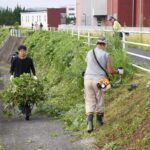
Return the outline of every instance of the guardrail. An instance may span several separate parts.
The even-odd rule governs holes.
[[[81,28],[73,27],[71,29],[71,26],[68,28],[67,29],[65,25],[65,28],[62,27],[62,25],[59,29],[59,31],[62,31],[71,32],[72,36],[77,36],[78,40],[82,37],[83,38],[87,38],[87,42],[85,42],[83,43],[90,45],[88,46],[93,45],[95,45],[95,43],[92,43],[91,41],[92,39],[96,39],[99,37],[95,36],[91,36],[91,33],[96,32],[113,32],[113,31],[110,27],[108,28],[103,27],[101,28],[87,28],[89,29],[82,27]],[[145,28],[148,30],[141,31],[143,30],[138,31],[130,30],[126,30],[126,28],[124,28],[118,32],[122,32],[123,36],[122,41],[123,49],[126,49],[126,44],[134,44],[134,45],[150,47],[150,44],[146,44],[134,42],[126,41],[126,33],[130,33],[143,34],[150,34],[149,28]],[[142,55],[134,53],[128,52],[126,53],[133,56],[139,57],[143,59],[150,60],[150,57],[149,57]],[[132,64],[133,66],[137,68],[145,71],[149,73],[150,73],[150,70],[146,68],[144,68],[135,64]]]

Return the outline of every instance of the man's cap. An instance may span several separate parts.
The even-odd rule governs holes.
[[[108,16],[108,20],[111,21],[112,19],[116,19],[112,16]]]
[[[107,44],[107,41],[105,37],[102,37],[98,39],[96,43],[99,44]]]

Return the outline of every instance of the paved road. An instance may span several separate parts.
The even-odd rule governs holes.
[[[36,114],[32,116],[31,121],[28,121],[28,122],[24,120],[24,117],[14,117],[10,119],[4,117],[2,113],[1,106],[0,109],[0,145],[2,144],[3,145],[5,150],[84,150],[84,149],[80,144],[74,143],[73,144],[74,138],[65,133],[63,129],[63,123],[57,120],[52,120],[44,116],[39,115],[39,116]],[[1,76],[8,74],[8,66],[4,63],[0,63],[0,70]],[[0,80],[0,90],[4,88],[4,85],[9,81],[5,80]]]
[[[2,119],[0,121],[0,143],[2,143],[5,149],[6,150],[83,150],[83,148],[79,145],[77,145],[72,142],[74,138],[64,133],[61,122],[56,120],[51,120],[46,117],[42,116],[35,116],[37,115],[33,116],[31,121],[27,122],[22,118],[17,118],[8,120]]]
[[[140,58],[136,56],[133,56],[129,55],[129,56],[133,62],[134,63],[140,66],[143,66],[149,69],[150,69],[150,60],[145,60],[147,59]],[[128,51],[134,53],[142,55],[149,57],[150,57],[150,51],[147,51],[134,48],[128,48]]]

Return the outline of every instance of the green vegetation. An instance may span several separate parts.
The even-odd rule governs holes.
[[[129,35],[131,36],[127,37],[127,41],[136,42],[137,43],[150,44],[150,40],[148,39],[150,39],[150,35],[148,34],[131,34]],[[150,50],[150,47],[140,46],[132,44],[128,44],[128,46],[141,49],[146,50]]]
[[[83,84],[83,80],[82,73],[85,69],[86,66],[85,61],[86,53],[90,48],[85,45],[82,40],[78,41],[76,37],[71,37],[71,35],[66,33],[50,32],[39,31],[29,36],[25,43],[28,47],[29,53],[33,58],[35,62],[39,77],[44,79],[47,82],[46,87],[49,91],[50,98],[41,109],[45,112],[51,116],[58,116],[63,115],[63,118],[68,126],[72,129],[83,128],[82,124],[86,123],[83,121],[85,117],[84,112]],[[119,48],[118,50],[117,48],[121,43],[116,41],[119,41],[113,38],[108,44],[108,48],[109,52],[114,60],[114,67],[122,66],[126,68],[126,72],[125,76],[131,77],[133,73],[133,70],[129,63],[128,59],[125,53]]]
[[[26,104],[26,103],[33,104],[38,104],[47,99],[46,93],[44,89],[43,84],[40,80],[34,80],[31,76],[27,74],[23,74],[18,78],[14,78],[11,82],[8,88],[4,91],[3,91],[1,95],[3,100],[4,100],[4,104],[6,104],[6,112],[8,108],[9,109],[10,109],[16,106],[21,106],[19,107],[24,108]]]
[[[69,34],[62,32],[55,32],[37,31],[29,36],[25,42],[29,50],[29,55],[31,55],[34,60],[36,67],[38,77],[40,80],[44,80],[45,91],[48,91],[49,99],[43,104],[39,106],[39,111],[47,114],[52,117],[59,117],[64,121],[66,126],[68,130],[78,131],[77,134],[84,136],[94,136],[97,139],[95,144],[101,149],[109,150],[132,149],[137,149],[148,150],[150,141],[149,135],[150,115],[149,117],[150,109],[150,95],[149,88],[146,88],[146,84],[150,79],[149,75],[144,75],[134,71],[125,53],[121,49],[119,37],[112,38],[111,35],[107,35],[108,41],[108,45],[107,49],[112,57],[114,67],[122,66],[125,68],[125,72],[124,79],[123,83],[138,83],[139,87],[135,90],[131,92],[128,92],[127,85],[123,85],[116,89],[112,89],[107,92],[106,99],[106,105],[105,120],[106,124],[102,128],[96,127],[95,131],[90,135],[86,134],[86,125],[84,105],[83,90],[83,80],[82,73],[85,69],[86,66],[85,61],[86,54],[88,50],[94,47],[89,48],[87,45],[83,44],[83,39],[78,41],[76,37],[73,37]]]
[[[38,31],[30,36],[26,41],[25,43],[28,47],[29,51],[29,53],[33,58],[35,62],[38,75],[39,78],[43,78],[47,83],[45,86],[49,91],[50,99],[45,104],[42,109],[43,111],[48,113],[51,116],[58,116],[63,114],[72,108],[78,103],[82,103],[83,101],[83,83],[82,72],[84,71],[85,67],[85,56],[88,49],[88,47],[84,45],[81,41],[77,41],[77,39],[72,37],[65,33],[59,33],[55,32],[55,33],[50,32]]]
[[[46,81],[46,88],[49,90],[50,98],[42,107],[41,105],[40,111],[45,112],[50,116],[58,116],[64,120],[65,124],[69,130],[79,131],[81,132],[75,132],[83,135],[87,135],[85,130],[86,126],[84,105],[83,90],[83,79],[81,75],[85,68],[85,62],[84,62],[86,54],[89,49],[87,46],[82,43],[83,39],[78,42],[76,37],[71,37],[71,35],[66,33],[50,32],[38,31],[30,36],[25,42],[29,49],[29,53],[35,61],[38,72],[38,76]],[[96,132],[92,134],[97,138],[96,146],[110,150],[111,149],[119,149],[121,148],[126,149],[127,145],[129,148],[136,145],[141,146],[146,149],[149,139],[146,134],[141,138],[134,138],[136,131],[140,130],[141,126],[148,120],[149,108],[148,110],[149,104],[148,100],[150,96],[148,89],[144,88],[146,83],[149,78],[141,75],[136,75],[133,79],[133,70],[125,53],[121,50],[120,41],[118,38],[113,38],[108,35],[108,46],[107,48],[112,57],[113,61],[114,67],[122,66],[125,68],[124,83],[135,81],[136,82],[143,83],[143,86],[141,86],[136,90],[131,93],[127,91],[127,86],[123,86],[115,90],[113,89],[108,91],[106,99],[106,112],[105,116],[106,120],[106,125],[100,129],[96,129]],[[144,130],[148,131],[148,128],[144,128]],[[144,91],[146,94],[142,95]],[[143,82],[143,77],[145,79]],[[136,139],[135,141],[132,139]]]
[[[0,150],[4,150],[2,146],[0,144]]]
[[[7,29],[1,29],[0,27],[0,46],[5,39],[9,32],[9,30]]]
[[[25,11],[25,8],[21,8],[20,6],[16,6],[14,10],[11,10],[13,9],[6,7],[8,8],[0,8],[0,19],[1,17],[0,21],[0,25],[13,25],[17,22],[20,24],[21,19],[19,18],[21,18],[20,15],[21,12]]]
[[[137,89],[131,92],[128,92],[127,89],[128,86],[122,86],[119,88],[115,90],[111,91],[109,91],[106,97],[106,105],[105,122],[106,122],[105,126],[97,130],[96,136],[97,138],[97,143],[100,149],[101,148],[105,147],[106,150],[118,150],[123,149],[127,150],[132,148],[133,150],[138,149],[148,150],[148,149],[150,145],[150,138],[148,138],[150,131],[149,127],[150,123],[150,117],[149,115],[150,111],[149,106],[150,108],[150,94],[149,92],[150,88],[146,88],[147,81],[149,81],[150,79],[149,74],[145,75],[138,73],[136,73],[136,74],[131,81],[132,83],[136,83],[140,86]]]

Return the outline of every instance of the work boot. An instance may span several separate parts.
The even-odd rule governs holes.
[[[96,116],[97,124],[100,126],[104,125],[104,120],[103,122],[104,114],[105,113],[97,113]]]
[[[90,133],[93,131],[93,114],[89,114],[87,117],[87,132]]]
[[[27,120],[28,121],[31,115],[31,109],[29,104],[26,104],[25,109],[25,116],[26,114],[25,120]]]

